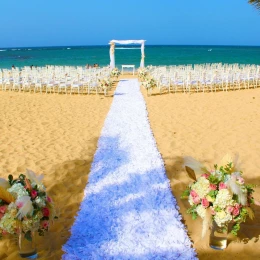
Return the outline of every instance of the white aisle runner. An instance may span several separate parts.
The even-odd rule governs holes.
[[[85,197],[81,204],[80,210],[71,231],[71,236],[63,248],[65,252],[63,260],[101,260],[112,259],[121,260],[176,259],[180,260],[197,259],[195,250],[191,248],[191,244],[181,220],[176,201],[171,192],[162,159],[157,149],[156,144],[149,125],[145,103],[139,88],[138,80],[121,80],[117,87],[112,105],[104,124],[92,165],[88,183],[85,189]]]

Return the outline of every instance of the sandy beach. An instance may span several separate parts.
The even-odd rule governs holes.
[[[242,164],[243,175],[247,183],[260,184],[259,172],[260,164],[258,159],[260,152],[260,143],[259,139],[260,123],[260,114],[259,110],[260,104],[260,89],[252,89],[250,90],[232,91],[228,92],[183,94],[165,94],[159,95],[154,89],[153,96],[149,97],[146,96],[146,91],[142,90],[147,104],[150,122],[159,150],[163,157],[165,164],[168,177],[170,179],[172,191],[178,201],[184,221],[187,227],[195,248],[198,254],[199,259],[257,259],[260,255],[259,239],[260,231],[260,211],[259,207],[255,206],[255,219],[242,224],[239,234],[240,242],[232,241],[224,251],[217,251],[208,247],[208,233],[202,241],[201,236],[201,229],[202,225],[201,218],[193,221],[186,211],[189,206],[188,201],[180,199],[181,194],[187,185],[192,182],[187,175],[182,166],[184,156],[191,156],[208,166],[212,168],[214,164],[219,163],[227,153],[234,154],[238,153]],[[256,187],[254,196],[256,200],[260,201],[260,188]]]
[[[17,176],[28,168],[44,175],[44,182],[58,209],[58,219],[44,238],[38,238],[37,244],[40,259],[60,259],[63,252],[61,248],[70,235],[69,230],[73,222],[83,197],[83,191],[88,180],[88,175],[100,133],[113,98],[100,95],[90,95],[90,96],[18,93],[0,91],[0,142],[0,153],[1,157],[0,166],[1,177],[7,178],[10,173]],[[243,224],[239,236],[242,241],[231,241],[226,251],[216,251],[209,248],[207,234],[205,239],[201,239],[201,220],[193,221],[186,211],[189,203],[180,199],[181,193],[191,181],[182,167],[184,156],[191,156],[211,167],[220,160],[227,153],[239,153],[245,178],[248,183],[260,184],[259,173],[260,164],[258,157],[260,150],[259,132],[260,128],[260,89],[246,90],[229,92],[183,94],[155,94],[147,98],[146,92],[142,89],[147,106],[151,126],[160,152],[164,160],[168,177],[171,183],[172,191],[178,202],[183,218],[200,259],[229,259],[234,256],[238,259],[257,259],[260,254],[259,240],[260,230],[260,209],[255,206],[256,216],[255,220]],[[0,259],[19,259],[15,239],[0,241]],[[260,201],[260,189],[256,188],[255,199]],[[133,77],[129,75],[124,75],[120,78]]]
[[[44,183],[57,208],[59,218],[44,237],[38,237],[37,245],[40,259],[51,259],[56,260],[61,258],[62,252],[61,248],[70,235],[69,230],[73,222],[83,197],[83,191],[86,185],[91,164],[101,130],[112,101],[112,97],[105,97],[101,95],[77,95],[37,94],[8,92],[0,91],[0,143],[0,153],[1,157],[0,166],[1,177],[7,178],[10,173],[17,177],[20,173],[24,173],[27,167],[39,174],[44,173]],[[0,243],[0,259],[20,259],[18,255],[18,248],[14,240],[3,239]]]

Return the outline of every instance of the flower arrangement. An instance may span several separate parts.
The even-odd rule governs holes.
[[[147,89],[152,89],[157,86],[156,80],[154,78],[150,77],[146,77],[142,83],[143,87],[145,87]]]
[[[246,221],[247,217],[252,219],[254,215],[251,205],[254,204],[254,199],[252,195],[254,191],[254,185],[246,184],[242,175],[242,171],[239,171],[236,165],[231,160],[225,163],[221,166],[215,165],[213,170],[206,170],[208,169],[188,156],[185,160],[185,167],[190,176],[195,181],[182,193],[182,198],[187,198],[191,207],[187,211],[187,213],[191,214],[193,219],[196,219],[199,215],[203,220],[202,238],[205,234],[208,227],[209,228],[212,222],[214,220],[218,227],[225,230],[229,223],[233,223],[231,233],[236,236],[240,228],[240,224]],[[200,173],[200,177],[197,177],[195,172]]]
[[[100,80],[99,79],[99,84],[100,88],[104,89],[105,90],[110,88],[112,84],[109,78],[104,78]]]
[[[12,175],[9,175],[8,180],[0,178],[0,238],[7,234],[15,234],[24,233],[27,240],[31,240],[31,231],[38,231],[39,235],[43,236],[46,231],[48,231],[50,224],[56,217],[54,205],[52,199],[47,195],[45,186],[42,183],[43,175],[37,176],[32,170],[27,170],[25,175],[21,173],[18,178],[14,179]]]
[[[142,79],[140,80],[144,80],[147,76],[148,74],[148,71],[144,68],[139,68],[138,71],[138,77]]]
[[[120,76],[121,72],[118,68],[116,68],[112,69],[112,71],[110,72],[110,76],[113,77],[119,78],[118,77]]]

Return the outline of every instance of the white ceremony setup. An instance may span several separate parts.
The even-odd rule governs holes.
[[[112,84],[111,73],[116,68],[115,55],[115,45],[140,45],[141,54],[140,65],[138,69],[132,64],[122,64],[121,73],[130,72],[126,69],[131,69],[130,73],[134,76],[137,69],[139,78],[143,83],[141,84],[151,93],[152,89],[157,89],[160,93],[164,92],[173,93],[210,92],[246,89],[259,87],[260,83],[260,65],[228,64],[217,63],[207,64],[182,65],[162,66],[154,66],[150,65],[145,68],[145,40],[110,40],[109,56],[110,60],[109,66],[98,68],[88,68],[80,66],[58,66],[32,67],[12,68],[11,70],[5,69],[0,70],[0,80],[1,90],[8,91],[51,93],[66,93],[88,94],[93,93],[98,94],[103,93],[106,95]],[[101,84],[106,81],[109,84]],[[154,83],[151,84],[151,78]]]
[[[209,92],[239,90],[252,88],[256,88],[260,86],[260,65],[224,64],[219,63],[213,64],[184,65],[164,66],[148,66],[144,68],[144,55],[142,54],[140,68],[146,73],[148,77],[152,77],[156,83],[154,87],[160,92],[176,93]],[[65,66],[27,67],[11,69],[4,69],[0,70],[0,90],[5,91],[11,91],[37,93],[56,93],[65,94],[69,93],[86,94],[96,93],[94,94],[104,93],[110,89],[105,89],[100,86],[100,81],[110,79],[110,71],[115,68],[114,49],[114,44],[112,43],[110,49],[110,59],[111,57],[110,67],[94,68],[87,68],[80,66]],[[135,65],[129,64],[124,64],[121,71],[124,75],[124,69],[131,68],[131,74],[135,75],[136,70]]]
[[[141,55],[140,68],[144,68],[144,63],[145,55],[144,50],[145,40],[112,40],[109,42],[110,46],[110,68],[115,68],[115,44],[129,45],[130,44],[140,44],[141,46]],[[129,66],[132,68],[134,68],[134,65],[122,65],[122,71],[124,67],[125,68],[128,68]]]
[[[41,109],[33,109],[38,103],[46,118],[44,124],[41,117],[34,116],[36,137],[41,133],[55,137],[44,147],[46,153],[57,148],[51,156],[51,170],[56,168],[53,157],[62,165],[60,182],[69,177],[71,184],[68,191],[65,184],[61,190],[69,194],[73,202],[68,202],[68,207],[73,206],[75,211],[70,216],[70,223],[63,226],[66,212],[62,212],[60,226],[66,230],[67,234],[60,244],[60,259],[65,260],[152,260],[156,259],[189,260],[197,260],[200,255],[198,240],[193,240],[194,233],[186,217],[182,217],[185,208],[178,198],[187,199],[191,207],[187,212],[192,215],[194,221],[198,215],[203,219],[203,237],[211,229],[210,240],[219,241],[218,235],[214,235],[215,229],[221,233],[213,224],[222,210],[229,219],[222,220],[225,225],[238,216],[242,208],[253,214],[249,208],[254,186],[244,186],[244,180],[229,161],[229,168],[220,167],[226,179],[218,177],[221,171],[210,171],[192,159],[185,160],[186,152],[180,151],[181,147],[186,147],[187,135],[182,138],[176,139],[185,128],[176,112],[177,108],[181,111],[180,115],[187,116],[187,100],[199,103],[197,98],[208,102],[209,97],[230,98],[229,94],[236,94],[260,87],[260,65],[255,65],[214,63],[161,66],[145,65],[145,40],[111,40],[103,49],[109,56],[109,65],[103,67],[75,66],[62,66],[48,65],[40,67],[28,66],[0,70],[0,93],[9,105],[10,100],[25,100],[27,105],[19,105],[24,109],[16,117],[15,124],[20,118],[27,123],[23,111],[28,111],[27,116],[33,111],[38,113]],[[115,50],[115,45],[140,45],[140,66],[138,57],[138,64],[120,63],[116,67]],[[47,206],[41,209],[42,221],[48,220],[58,219],[51,204],[52,200],[46,194],[32,190],[32,186],[22,175],[18,181],[23,183],[32,198],[32,202],[38,207],[36,202],[39,194],[44,194]],[[176,186],[185,187],[182,173],[186,170],[193,182],[180,197]],[[156,109],[156,123],[161,136],[157,136],[152,117],[151,105]],[[19,134],[18,140],[23,142],[13,150],[25,152],[27,148]],[[173,174],[169,174],[169,161],[173,161],[178,158]],[[229,192],[230,178],[235,184],[234,199]],[[242,194],[247,188],[247,193],[242,196],[244,204],[239,205],[241,199],[236,192],[238,185]],[[220,207],[222,193],[229,199],[228,204]],[[158,140],[167,142],[167,150],[164,154]],[[215,249],[227,249],[227,236],[222,247],[208,245]],[[61,131],[58,137],[54,136],[58,129],[48,132],[53,125]],[[70,154],[63,160],[61,153],[68,149]],[[37,186],[41,176],[37,177],[30,173]],[[12,184],[17,186],[10,177],[9,182],[3,182],[7,187]],[[41,153],[42,159],[36,161],[35,166],[47,159]],[[64,168],[69,173],[67,178],[62,176]],[[249,97],[253,108],[256,97]],[[74,163],[85,167],[77,171]],[[2,106],[3,118],[8,116]],[[7,209],[6,205],[0,205],[2,211]],[[80,190],[72,194],[74,186]],[[210,211],[212,204],[217,211]],[[165,111],[171,115],[165,119]],[[34,147],[35,142],[32,137],[30,141]],[[150,99],[145,97],[145,88]],[[246,221],[245,213],[241,223]],[[202,174],[199,178],[195,170]],[[14,112],[19,108],[13,105]],[[211,106],[205,106],[205,112]],[[42,108],[45,102],[48,108]],[[21,128],[15,126],[15,132]],[[195,111],[192,106],[191,116]],[[61,143],[56,144],[61,136]],[[7,155],[11,149],[6,148]],[[8,133],[9,129],[1,128]],[[65,200],[61,193],[61,201]],[[239,232],[236,225],[234,231]],[[84,185],[79,188],[79,182]],[[60,120],[65,116],[66,121]],[[87,179],[80,178],[81,174]],[[167,125],[170,130],[165,131]],[[78,199],[75,203],[74,196]],[[69,143],[73,139],[73,144]]]

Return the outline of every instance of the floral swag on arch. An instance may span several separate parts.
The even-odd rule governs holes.
[[[110,46],[110,68],[115,68],[115,58],[114,54],[115,50],[115,44],[141,44],[141,57],[140,68],[144,68],[144,57],[145,59],[144,48],[145,40],[112,40],[109,42]]]

